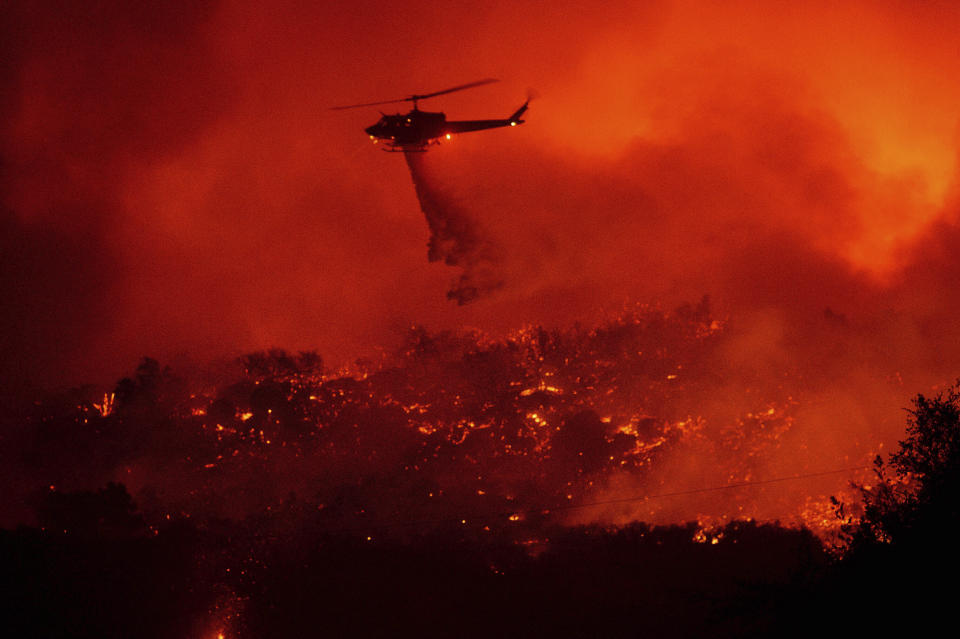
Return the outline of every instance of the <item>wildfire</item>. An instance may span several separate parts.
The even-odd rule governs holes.
[[[704,543],[720,543],[709,527],[738,518],[776,519],[808,526],[826,534],[837,527],[827,505],[830,494],[841,494],[846,484],[842,477],[829,486],[805,493],[802,482],[765,487],[763,479],[779,476],[770,456],[783,456],[783,441],[797,427],[797,390],[747,390],[734,398],[728,389],[709,385],[710,371],[705,368],[724,326],[705,314],[669,313],[640,306],[592,330],[554,331],[526,328],[500,341],[477,335],[431,335],[418,328],[395,358],[355,375],[321,374],[315,359],[298,360],[281,352],[250,357],[245,377],[228,385],[192,392],[181,404],[171,403],[169,421],[185,425],[149,451],[191,487],[177,505],[197,514],[230,493],[229,508],[274,510],[303,485],[321,506],[313,509],[334,528],[374,526],[409,520],[414,527],[456,524],[464,530],[495,530],[495,520],[525,533],[545,525],[602,522],[622,525],[637,519],[667,524],[700,517]],[[111,393],[79,416],[95,424],[94,435],[110,424],[140,419]],[[824,469],[822,463],[813,459],[790,472]],[[734,491],[710,492],[725,486],[741,486]],[[149,388],[162,388],[162,380],[154,380]]]

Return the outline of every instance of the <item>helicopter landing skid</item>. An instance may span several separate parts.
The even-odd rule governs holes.
[[[430,143],[424,144],[391,145],[391,146],[380,149],[385,152],[398,153],[416,152],[418,153],[427,152],[429,146],[438,145],[440,141],[434,141]]]

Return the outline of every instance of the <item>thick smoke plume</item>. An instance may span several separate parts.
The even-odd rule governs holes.
[[[5,390],[29,378],[39,384],[111,382],[145,353],[167,361],[186,353],[200,361],[264,348],[317,349],[338,365],[395,345],[402,327],[422,323],[438,330],[472,326],[502,334],[529,323],[555,327],[595,323],[598,309],[638,300],[674,305],[710,294],[716,308],[746,327],[770,356],[782,321],[809,329],[830,308],[865,344],[909,357],[917,370],[928,357],[949,369],[952,301],[941,291],[951,281],[950,254],[958,89],[941,79],[960,74],[951,45],[960,17],[949,3],[816,3],[802,13],[785,1],[758,12],[754,3],[612,2],[599,9],[565,1],[549,15],[532,5],[496,1],[479,23],[473,9],[418,2],[398,16],[373,0],[352,6],[286,4],[274,11],[243,1],[200,4],[189,12],[111,1],[80,9],[13,1],[0,28],[0,177],[2,376]],[[362,131],[377,117],[374,109],[324,115],[322,107],[450,86],[488,75],[503,78],[498,85],[438,97],[432,104],[455,120],[507,115],[532,82],[543,94],[524,126],[466,135],[425,154],[421,186],[453,188],[448,200],[465,226],[443,228],[438,206],[430,215],[434,230],[462,238],[432,252],[465,274],[452,288],[457,299],[503,284],[496,292],[462,306],[446,301],[447,273],[422,259],[423,225],[406,166],[366,144]],[[901,390],[900,406],[927,381]]]
[[[462,268],[462,273],[447,293],[447,297],[462,305],[489,294],[503,286],[502,276],[499,272],[499,249],[479,223],[449,192],[441,187],[436,177],[430,173],[425,152],[404,151],[404,155],[412,177],[418,200],[430,230],[430,238],[428,244],[428,258],[430,262],[442,261],[448,265]]]

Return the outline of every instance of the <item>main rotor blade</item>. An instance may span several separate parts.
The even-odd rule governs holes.
[[[340,110],[371,106],[395,103],[407,101],[411,101],[411,97],[391,100],[366,103],[331,107],[331,110]]]
[[[415,101],[437,96],[454,92],[488,84],[498,82],[498,79],[489,78],[435,92],[427,94],[419,95],[415,94],[408,97],[397,99],[358,104],[331,107],[331,110],[340,110],[379,105],[396,103],[408,101]]]
[[[421,95],[413,95],[407,100],[419,100],[450,93],[475,87],[497,82],[499,81],[498,79],[488,78],[485,79],[435,92]]]

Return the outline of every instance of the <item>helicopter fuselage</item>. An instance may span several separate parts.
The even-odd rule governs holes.
[[[374,141],[382,141],[391,146],[426,145],[446,134],[445,128],[446,118],[444,113],[434,113],[414,109],[408,113],[391,115],[384,114],[379,121],[364,130]]]
[[[383,115],[378,122],[364,130],[375,143],[384,142],[388,150],[407,151],[421,151],[443,138],[449,139],[453,134],[500,127],[515,126],[524,122],[520,118],[527,108],[527,102],[507,119],[455,121],[447,121],[445,114],[422,111],[416,108],[405,114]]]

